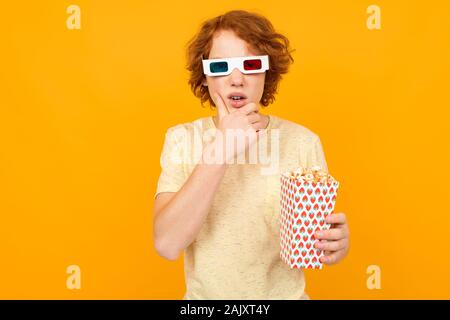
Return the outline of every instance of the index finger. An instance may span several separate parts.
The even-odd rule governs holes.
[[[345,224],[346,222],[346,217],[344,213],[332,213],[334,214],[330,214],[326,219],[326,222],[332,224]]]
[[[217,92],[216,97],[216,105],[217,107],[219,120],[221,119],[229,113],[227,109],[223,100],[219,94]]]

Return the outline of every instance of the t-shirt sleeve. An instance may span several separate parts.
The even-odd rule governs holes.
[[[324,171],[328,172],[328,169],[327,164],[322,145],[320,138],[317,135],[316,137],[313,141],[313,143],[310,155],[311,166],[320,166]]]
[[[184,144],[181,138],[173,128],[169,128],[166,133],[161,155],[160,160],[161,172],[157,184],[157,188],[154,197],[156,198],[157,194],[163,192],[176,192],[181,189],[186,179],[183,162],[184,156]]]

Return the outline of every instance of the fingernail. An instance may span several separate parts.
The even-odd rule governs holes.
[[[316,232],[315,236],[316,234],[316,237],[321,237],[322,236],[322,232]]]

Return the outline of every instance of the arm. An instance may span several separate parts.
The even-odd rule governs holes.
[[[349,236],[350,238],[350,232],[345,213],[333,213],[327,217],[326,222],[331,224],[331,229],[316,232],[315,237],[318,241],[314,245],[316,249],[324,250],[324,255],[321,259],[322,263],[329,265],[335,264],[341,261],[348,254],[350,243]],[[314,144],[312,156],[313,162],[318,164],[328,172],[328,169],[322,145],[319,137]]]
[[[185,183],[179,191],[175,193],[161,193],[157,195],[154,205],[154,241],[157,252],[162,256],[170,260],[176,260],[181,252],[193,242],[197,236],[211,207],[214,196],[224,175],[226,168],[226,164],[201,164],[197,165]]]
[[[153,226],[154,242],[157,252],[162,256],[170,260],[176,260],[181,252],[186,248],[196,239],[209,212],[215,195],[225,174],[227,160],[246,150],[255,140],[247,141],[244,147],[235,151],[232,155],[227,154],[221,163],[206,164],[205,157],[211,157],[212,152],[224,147],[222,139],[217,139],[206,146],[203,153],[202,162],[196,165],[190,176],[177,192],[168,192],[157,194],[154,205],[154,221]],[[227,129],[248,129],[259,130],[257,137],[263,136],[263,120],[257,112],[259,107],[252,102],[233,113],[228,112],[225,105],[219,96],[216,97],[219,119],[218,131],[223,134]]]

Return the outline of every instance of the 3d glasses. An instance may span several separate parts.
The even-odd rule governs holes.
[[[229,75],[237,67],[242,73],[247,74],[262,73],[269,69],[269,62],[268,55],[261,56],[254,56],[238,57],[215,59],[202,59],[203,67],[203,71],[205,75],[212,76],[220,76]]]

